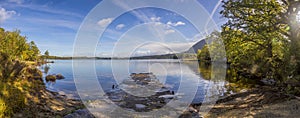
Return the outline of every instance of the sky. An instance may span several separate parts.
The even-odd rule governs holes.
[[[94,24],[91,24],[92,27],[105,29],[102,35],[98,39],[95,55],[104,57],[111,56],[141,55],[158,54],[181,52],[188,49],[192,45],[203,38],[207,33],[205,34],[204,30],[199,31],[195,28],[194,24],[183,16],[171,11],[162,8],[146,7],[126,12],[116,18],[108,17],[99,17]],[[12,31],[17,29],[21,31],[21,34],[27,37],[28,41],[34,41],[42,52],[49,51],[50,55],[63,56],[73,56],[73,49],[77,34],[87,15],[99,4],[104,2],[100,0],[0,0],[0,26],[7,30]],[[219,27],[224,21],[218,13],[222,8],[218,6],[219,0],[198,0],[198,3],[202,5],[205,10],[192,12],[189,15],[200,13],[206,13],[213,16],[212,18]],[[122,8],[126,8],[129,4],[115,0],[111,0],[116,5]],[[104,14],[113,14],[114,9],[109,9],[113,7],[108,5]],[[208,16],[206,15],[203,19],[198,20],[202,22],[205,22]],[[81,56],[85,56],[89,51],[82,51]],[[172,0],[175,2],[182,2],[185,0]],[[182,5],[181,7],[188,9],[190,7]],[[205,26],[205,28],[209,28],[209,26]],[[85,42],[89,42],[88,38]]]

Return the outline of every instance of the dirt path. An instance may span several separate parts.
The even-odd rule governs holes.
[[[269,87],[261,87],[255,89],[249,90],[245,92],[236,94],[235,95],[231,95],[222,99],[218,100],[217,104],[216,104],[205,118],[239,118],[244,117],[253,118],[251,117],[257,118],[255,117],[264,118],[273,118],[277,117],[282,118],[282,117],[287,118],[291,118],[300,117],[300,100],[298,99],[292,98],[288,96],[273,90]]]

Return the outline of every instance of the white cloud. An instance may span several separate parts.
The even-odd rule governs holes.
[[[100,27],[104,27],[112,22],[114,20],[111,18],[105,18],[107,19],[103,19],[97,22],[97,23]]]
[[[185,23],[180,21],[176,23],[175,26],[184,25],[185,25]]]
[[[14,3],[21,4],[25,1],[23,0],[8,0],[8,2]]]
[[[16,12],[14,11],[7,11],[6,9],[2,8],[0,8],[0,25],[2,23],[13,16],[14,15],[16,15]]]
[[[137,56],[153,55],[166,54],[174,53],[178,53],[186,51],[191,47],[193,46],[194,42],[181,42],[177,43],[152,43],[145,45],[142,47],[141,47],[134,52],[134,55]]]
[[[124,24],[120,24],[116,26],[116,29],[120,30],[121,29],[125,27],[125,25]]]
[[[161,18],[162,17],[152,17],[149,19],[153,22],[159,22]]]
[[[171,29],[167,29],[169,30],[165,30],[165,35],[173,33],[175,33],[175,30]]]
[[[186,24],[187,23],[185,23],[181,21],[180,21],[173,23],[170,21],[166,23],[168,24],[166,25],[174,26],[174,27],[178,26],[182,26]]]

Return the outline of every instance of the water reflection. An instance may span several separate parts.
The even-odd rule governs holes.
[[[227,92],[225,87],[226,81],[222,80],[223,79],[218,80],[222,75],[221,71],[225,67],[214,67],[215,72],[210,71],[213,69],[210,65],[195,65],[195,62],[182,62],[179,60],[130,60],[128,72],[122,70],[121,67],[129,60],[118,60],[113,62],[120,66],[114,69],[115,72],[125,73],[121,76],[123,81],[129,78],[131,73],[146,73],[150,72],[154,74],[157,78],[163,85],[168,87],[176,93],[185,93],[189,94],[191,91],[196,90],[194,99],[192,99],[192,103],[201,103],[204,99],[206,94],[210,92],[206,91],[210,89],[209,86],[214,85],[213,87],[218,89],[218,92],[213,92],[219,95],[223,95],[226,91]],[[45,66],[44,69],[45,74],[50,74],[61,73],[65,78],[65,79],[57,81],[54,83],[46,83],[47,88],[53,91],[61,91],[67,94],[72,94],[72,96],[79,97],[77,93],[76,88],[73,77],[72,64],[72,60],[55,60],[55,63],[48,64],[47,70]],[[100,85],[105,92],[112,90],[112,85],[122,85],[122,81],[116,81],[112,69],[111,60],[96,60],[95,65],[97,80]],[[82,73],[79,77],[80,81],[76,81],[79,82],[88,83],[94,81],[91,76],[86,74],[87,69],[85,69],[89,67],[82,66],[80,69]],[[87,83],[88,91],[84,93],[88,96],[87,99],[91,99],[99,97],[97,93],[100,91],[94,87],[90,87]],[[129,93],[133,93],[138,96],[142,95],[144,93],[134,93],[134,91],[126,90],[126,88],[121,88],[125,91]],[[93,60],[80,60],[80,63],[84,63],[88,65],[88,63],[93,63]],[[215,77],[211,83],[212,77]],[[157,88],[156,91],[157,91],[161,88]],[[181,88],[181,91],[177,91]],[[187,86],[180,86],[185,85]]]
[[[45,64],[43,70],[44,68],[44,73],[47,75],[50,69],[50,66],[47,64]]]

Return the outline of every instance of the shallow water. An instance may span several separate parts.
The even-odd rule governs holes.
[[[203,78],[208,76],[206,75],[202,75],[206,73],[201,74],[198,67],[197,62],[191,62],[187,63],[179,60],[169,60],[164,60],[104,60],[77,60],[77,62],[83,65],[78,69],[83,73],[88,73],[88,65],[92,63],[95,65],[95,69],[98,82],[102,89],[106,92],[112,90],[112,85],[122,85],[123,80],[129,79],[131,73],[145,73],[149,72],[154,74],[159,81],[166,87],[167,87],[171,90],[179,93],[185,95],[190,92],[196,90],[192,103],[201,103],[205,97],[209,88],[209,84],[212,84],[209,80],[211,78]],[[66,95],[71,98],[79,98],[76,89],[76,85],[74,81],[74,75],[72,65],[72,60],[54,60],[55,63],[47,64],[50,68],[48,72],[43,75],[56,74],[60,73],[66,78],[55,82],[45,82],[48,90],[59,92],[61,94]],[[90,75],[81,74],[80,76],[76,76],[76,82],[84,81],[88,81],[92,80]],[[218,88],[221,92],[217,94],[223,95],[221,93],[226,91],[223,85],[225,81],[222,81],[214,84],[220,84],[219,88]],[[91,90],[91,92],[85,94],[90,95],[98,91]],[[138,97],[138,94],[133,91],[127,91],[127,92],[136,94]],[[44,71],[45,65],[40,68]],[[88,84],[86,87],[89,88]],[[128,65],[128,67],[125,66]]]

